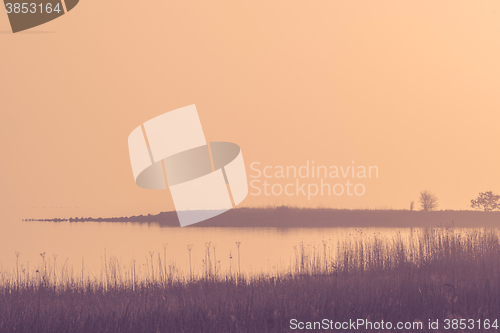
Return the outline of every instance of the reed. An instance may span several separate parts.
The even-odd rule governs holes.
[[[304,321],[319,321],[326,318],[342,321],[361,318],[376,321],[419,321],[453,319],[495,320],[500,312],[500,241],[497,229],[465,230],[446,228],[411,232],[407,238],[397,234],[393,239],[366,238],[361,235],[347,241],[334,243],[330,240],[323,240],[318,244],[298,244],[293,251],[294,258],[288,268],[267,274],[250,276],[241,274],[239,264],[237,278],[218,270],[214,246],[206,246],[205,271],[199,276],[184,276],[171,266],[169,276],[158,273],[166,270],[166,264],[157,259],[155,268],[151,257],[142,271],[136,271],[134,260],[127,269],[114,258],[106,258],[101,274],[87,274],[75,277],[68,265],[61,265],[43,255],[34,277],[17,265],[13,272],[0,271],[0,332],[276,332],[290,332],[289,321],[293,318]]]

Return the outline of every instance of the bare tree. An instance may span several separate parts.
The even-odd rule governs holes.
[[[491,191],[487,191],[489,192],[480,192],[479,196],[475,199],[471,200],[471,207],[477,209],[479,209],[485,211],[492,211],[496,209],[500,209],[500,195],[497,195]]]
[[[420,197],[419,201],[421,206],[422,211],[431,211],[437,208],[438,204],[438,200],[436,196],[428,191],[426,190],[425,190],[420,193]]]
[[[411,201],[410,204],[410,211],[413,211],[414,209],[414,201]]]

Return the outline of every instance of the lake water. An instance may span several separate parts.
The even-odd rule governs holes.
[[[111,261],[124,272],[129,272],[133,266],[137,276],[145,277],[162,272],[165,267],[163,263],[166,258],[168,270],[177,276],[201,275],[207,273],[207,245],[210,245],[209,260],[213,272],[222,275],[234,274],[240,269],[244,275],[271,274],[289,271],[295,264],[299,256],[304,253],[310,258],[321,260],[327,256],[335,256],[338,242],[377,238],[381,240],[390,240],[399,235],[403,238],[418,231],[414,229],[385,228],[199,228],[161,227],[155,224],[115,223],[26,222],[16,221],[10,231],[0,234],[0,253],[1,271],[14,273],[16,266],[16,252],[20,254],[18,267],[26,270],[29,264],[30,271],[41,270],[45,262],[51,265],[55,263],[57,271],[64,267],[78,276],[83,271],[91,276],[99,276],[102,272],[105,257],[107,263]],[[192,244],[191,263],[188,248]],[[151,258],[154,264],[151,272]],[[240,268],[238,264],[238,252],[240,260]],[[239,251],[236,242],[240,242]],[[45,253],[45,260],[40,254]]]
[[[375,238],[385,243],[402,239],[407,242],[409,236],[421,233],[423,229],[395,228],[240,228],[161,227],[157,224],[87,222],[81,223],[59,222],[25,222],[20,220],[10,224],[9,231],[0,233],[0,271],[6,276],[16,274],[16,268],[26,273],[29,266],[30,275],[37,270],[55,269],[56,274],[78,276],[102,277],[105,265],[109,276],[111,267],[119,272],[124,279],[131,276],[133,268],[135,279],[157,278],[166,273],[175,278],[186,278],[190,276],[201,276],[208,273],[220,276],[235,275],[239,272],[246,276],[254,276],[259,274],[272,275],[289,272],[297,268],[300,257],[317,263],[322,267],[336,257],[339,243],[372,242]]]

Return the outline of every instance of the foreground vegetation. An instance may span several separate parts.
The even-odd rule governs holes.
[[[425,333],[429,320],[459,319],[494,320],[500,316],[500,245],[497,230],[489,229],[461,232],[448,228],[444,229],[428,229],[420,233],[414,233],[407,238],[397,237],[391,241],[372,239],[338,244],[334,257],[326,253],[326,245],[314,249],[300,244],[295,249],[297,255],[288,272],[277,276],[257,276],[249,278],[235,276],[207,275],[193,279],[173,279],[165,275],[152,279],[122,281],[108,278],[109,272],[102,273],[106,278],[80,278],[69,273],[57,280],[51,277],[50,267],[31,277],[17,274],[2,274],[0,281],[0,332],[269,332],[290,332],[290,320],[307,321],[320,321],[326,318],[336,321],[363,319],[372,321],[409,322],[422,322]],[[466,332],[482,331],[476,328]],[[439,332],[445,332],[442,325]]]

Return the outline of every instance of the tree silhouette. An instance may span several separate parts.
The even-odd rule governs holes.
[[[492,211],[496,209],[500,209],[500,195],[497,195],[491,191],[487,191],[489,192],[480,192],[479,196],[475,199],[471,200],[471,206],[472,208],[481,210],[486,211]]]
[[[420,193],[420,197],[419,201],[421,206],[422,211],[431,211],[438,207],[438,200],[436,196],[426,190],[425,190]]]

